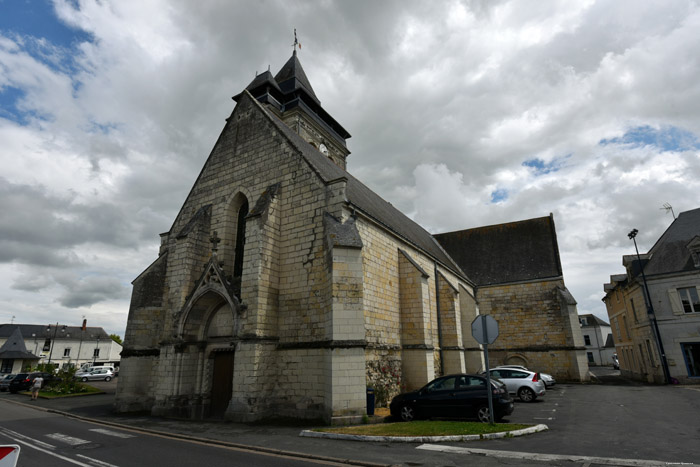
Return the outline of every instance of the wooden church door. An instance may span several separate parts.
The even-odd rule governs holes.
[[[232,391],[234,359],[234,352],[217,352],[214,356],[213,369],[210,416],[215,417],[223,417],[224,413],[227,408],[232,396]]]

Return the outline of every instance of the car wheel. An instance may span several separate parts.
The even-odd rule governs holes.
[[[490,423],[490,416],[489,409],[487,405],[483,405],[478,407],[477,412],[477,416],[480,422],[485,423]]]
[[[110,376],[106,376],[108,377],[105,377],[105,382],[107,382],[111,381],[112,378]]]
[[[86,377],[82,377],[81,380],[83,382],[87,382],[88,380],[88,378]]]
[[[410,405],[403,405],[400,410],[400,417],[402,421],[409,422],[414,420],[416,415],[414,407]]]
[[[518,391],[518,395],[521,401],[526,402],[533,402],[536,397],[534,392],[531,388],[523,387]]]

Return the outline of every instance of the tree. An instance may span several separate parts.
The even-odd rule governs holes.
[[[120,336],[115,334],[110,334],[110,338],[117,343],[121,345],[122,344],[122,340]]]

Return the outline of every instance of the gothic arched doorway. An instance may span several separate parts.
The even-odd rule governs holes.
[[[230,302],[221,292],[204,286],[193,298],[183,321],[181,336],[184,342],[182,355],[179,366],[181,374],[181,394],[191,394],[200,401],[199,417],[206,416],[218,418],[223,417],[231,399],[233,386],[235,351],[234,338],[237,333],[236,301]]]

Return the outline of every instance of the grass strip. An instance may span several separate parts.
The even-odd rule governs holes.
[[[426,420],[409,422],[375,424],[314,429],[313,431],[356,435],[377,436],[415,437],[424,436],[443,436],[476,435],[512,431],[527,428],[533,425],[515,424],[493,424],[473,422],[441,421]]]

